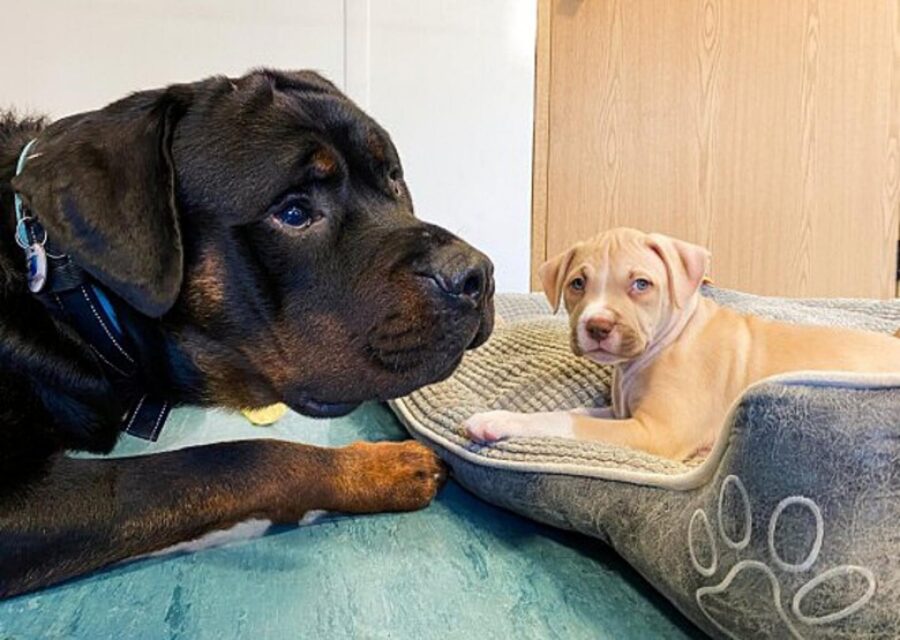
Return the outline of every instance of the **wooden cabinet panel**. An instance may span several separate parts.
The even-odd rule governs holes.
[[[713,251],[712,276],[721,285],[759,293],[796,296],[894,297],[900,208],[900,0],[543,0],[539,11],[534,192],[534,267],[572,243],[611,226],[626,225],[669,233],[707,246]]]

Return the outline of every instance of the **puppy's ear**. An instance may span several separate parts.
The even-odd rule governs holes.
[[[699,288],[707,271],[710,255],[709,251],[700,246],[659,234],[648,234],[648,246],[660,256],[666,268],[669,289],[673,302],[677,308],[682,308]]]
[[[175,170],[170,152],[174,128],[190,103],[190,87],[185,86],[135,94],[103,109],[58,121],[40,133],[22,174],[13,180],[13,186],[22,196],[32,215],[44,226],[53,249],[68,254],[92,276],[146,316],[159,317],[172,307],[180,291],[183,272],[183,251],[175,195]]]
[[[538,275],[541,281],[543,290],[555,314],[558,310],[560,305],[562,293],[566,276],[569,270],[576,251],[577,245],[545,262],[538,270]]]

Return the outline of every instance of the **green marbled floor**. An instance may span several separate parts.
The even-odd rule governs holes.
[[[697,637],[700,633],[648,587],[621,559],[597,541],[534,523],[481,502],[451,481],[432,506],[422,512],[360,517],[333,516],[309,526],[277,528],[265,536],[191,554],[143,560],[124,565],[44,591],[0,603],[0,639],[58,638],[94,640],[105,638],[189,639],[270,638],[487,639],[569,638],[604,639]],[[278,437],[334,447],[359,439],[400,439],[407,437],[388,409],[378,405],[367,405],[347,418],[317,421],[290,414],[273,428],[252,427],[238,416],[215,411],[181,410],[173,414],[159,442],[153,445],[125,436],[116,454],[128,455],[213,441],[257,437]]]

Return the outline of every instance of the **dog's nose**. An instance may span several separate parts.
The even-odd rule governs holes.
[[[434,268],[430,276],[439,285],[440,289],[451,296],[477,301],[483,297],[489,288],[492,267],[490,261],[485,257],[474,252],[459,252],[438,267]]]
[[[594,341],[601,342],[607,338],[615,326],[615,322],[606,318],[598,317],[592,317],[586,322],[585,327],[588,334]]]
[[[427,224],[415,226],[410,228],[414,235],[409,236],[418,254],[412,265],[415,274],[428,280],[446,298],[456,301],[464,301],[475,307],[481,306],[494,292],[493,265],[487,256],[442,228]]]

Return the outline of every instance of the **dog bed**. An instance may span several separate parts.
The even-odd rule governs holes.
[[[570,354],[567,319],[552,314],[540,295],[507,295],[498,298],[499,327],[487,345],[468,355],[453,377],[393,402],[391,406],[414,436],[434,446],[451,466],[458,481],[483,499],[540,521],[593,536],[612,546],[685,614],[710,635],[721,638],[900,638],[900,376],[802,372],[765,379],[749,388],[733,406],[718,442],[705,460],[685,464],[614,446],[553,438],[517,438],[482,447],[467,439],[460,423],[474,412],[496,409],[537,412],[607,404],[611,371]],[[900,327],[900,301],[768,299],[705,286],[704,294],[727,306],[784,321],[847,326],[891,333]]]

